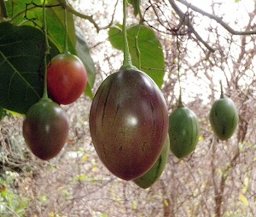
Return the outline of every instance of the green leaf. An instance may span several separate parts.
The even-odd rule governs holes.
[[[78,28],[76,34],[77,36],[77,42],[76,46],[77,54],[84,64],[86,68],[88,75],[88,82],[87,87],[84,93],[92,99],[93,98],[93,94],[92,90],[95,80],[95,79],[96,70],[94,62],[90,54],[89,48],[84,38],[82,33]]]
[[[143,71],[149,75],[156,83],[160,88],[163,83],[163,79],[165,70],[165,65],[164,56],[163,52],[162,47],[157,37],[152,29],[143,25],[136,25],[127,29],[128,40],[130,53],[132,58],[132,62],[135,66]],[[109,39],[113,47],[117,49],[122,50],[124,45],[122,31],[120,25],[115,27],[110,28],[109,33]]]
[[[37,7],[31,4],[31,0],[26,0],[22,1],[18,0],[7,0],[7,8],[10,16],[15,17],[11,22],[18,25],[27,25],[41,27],[43,26],[43,14],[42,7]],[[48,36],[61,52],[63,52],[65,48],[65,34],[66,32],[64,18],[64,8],[59,6],[55,6],[57,7],[52,7],[46,8],[46,16],[48,32]],[[72,14],[67,12],[67,18],[68,40],[68,48],[71,53],[76,54],[76,39],[74,23],[73,16]],[[46,5],[58,5],[58,0],[48,0]],[[42,6],[42,0],[34,0],[33,2],[37,4]],[[28,5],[29,10],[26,11],[26,5]],[[26,18],[24,19],[25,14]]]
[[[132,5],[134,9],[134,15],[137,16],[139,14],[140,10],[140,2],[142,1],[138,0],[128,0],[128,3]]]
[[[22,114],[26,113],[30,106],[37,102],[41,97],[43,93],[43,89],[44,67],[43,63],[44,55],[44,33],[35,27],[25,26],[18,27],[6,22],[3,23],[0,23],[0,98],[0,106],[6,109],[14,111]],[[51,55],[49,55],[48,59],[58,54],[57,48],[51,43]]]

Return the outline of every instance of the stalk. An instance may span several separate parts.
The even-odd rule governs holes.
[[[47,29],[46,14],[46,10],[45,3],[46,5],[46,0],[44,0],[43,3],[43,28],[45,44],[44,62],[44,87],[43,98],[48,98],[47,83],[47,57],[49,53],[50,47],[49,49],[49,45],[47,33]]]
[[[64,46],[64,50],[66,54],[69,50],[68,47],[68,27],[67,14],[67,10],[65,6],[64,11],[64,20],[65,24],[64,22],[65,28],[65,41],[64,44],[65,42]]]
[[[224,98],[224,93],[222,83],[220,80],[221,93],[221,94],[220,98]]]
[[[126,23],[127,17],[127,7],[126,0],[123,0],[123,24],[122,28],[123,32],[124,48],[124,59],[122,68],[129,69],[135,68],[134,67],[132,64],[131,55],[130,55],[128,42],[127,35]]]

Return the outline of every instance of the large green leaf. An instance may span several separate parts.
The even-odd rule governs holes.
[[[164,56],[161,44],[152,29],[143,25],[136,25],[127,29],[128,40],[130,53],[132,58],[132,63],[138,68],[145,72],[156,82],[160,88],[163,83],[163,78],[165,70],[165,65]],[[109,39],[113,47],[123,51],[124,44],[123,39],[122,30],[120,26],[116,26],[109,29]]]
[[[77,55],[80,57],[84,64],[86,68],[88,75],[88,84],[85,92],[87,96],[88,96],[92,99],[93,97],[92,88],[94,84],[95,78],[95,74],[96,70],[94,62],[90,54],[89,48],[84,38],[82,33],[78,28],[76,33],[77,35],[77,47],[76,45]]]
[[[29,26],[24,26],[18,27],[6,22],[0,24],[0,106],[6,109],[12,110],[19,113],[26,113],[29,107],[35,103],[41,98],[43,91],[44,65],[43,63],[44,55],[44,36],[43,32],[36,28]],[[49,59],[56,55],[59,52],[55,46],[51,42],[51,55],[47,58]]]

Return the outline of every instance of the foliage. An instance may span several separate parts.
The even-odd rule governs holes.
[[[19,27],[3,21],[0,25],[0,36],[1,34],[0,43],[1,48],[0,55],[0,73],[1,77],[0,84],[0,105],[4,108],[21,113],[26,113],[29,107],[35,103],[41,98],[43,91],[43,78],[44,68],[43,64],[44,52],[44,35],[40,30],[30,26],[21,26]],[[51,43],[51,54],[50,58],[58,53],[57,49]]]
[[[135,25],[128,28],[127,32],[128,38],[129,48],[132,59],[132,63],[139,69],[147,73],[156,83],[160,88],[163,83],[163,78],[165,70],[165,65],[163,51],[161,44],[159,40],[152,29],[143,25]],[[110,28],[109,33],[109,39],[113,47],[122,50],[124,49],[123,44],[123,39],[122,34],[121,25]]]
[[[13,1],[9,0],[6,3],[8,14],[12,16],[10,22],[2,22],[0,30],[3,37],[0,38],[0,45],[2,46],[0,58],[0,70],[3,75],[0,86],[1,95],[0,106],[21,113],[25,113],[31,105],[38,101],[42,95],[44,70],[43,63],[44,49],[44,36],[41,30],[43,25],[42,16],[42,8],[41,1]],[[67,43],[69,51],[80,56],[85,65],[88,69],[89,79],[89,84],[85,93],[92,97],[91,89],[93,86],[95,74],[95,68],[94,63],[90,55],[83,38],[80,37],[77,43],[73,17],[71,13],[67,13],[67,26],[65,28],[64,9],[57,5],[58,1],[50,0],[46,12],[47,19],[48,37],[50,41],[51,53],[48,60],[57,54],[65,50],[65,35],[67,31]]]

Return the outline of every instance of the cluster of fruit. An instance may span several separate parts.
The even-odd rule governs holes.
[[[34,155],[43,160],[48,160],[56,156],[62,149],[67,139],[69,128],[68,119],[66,113],[60,106],[60,104],[67,105],[77,100],[84,91],[87,84],[87,72],[81,60],[76,56],[67,52],[58,55],[53,58],[47,68],[47,87],[50,97],[49,99],[46,93],[38,102],[30,107],[26,115],[26,117],[23,123],[23,135],[27,145]]]
[[[139,186],[143,188],[148,188],[158,179],[163,171],[168,160],[170,149],[177,158],[182,158],[193,152],[198,142],[199,132],[199,127],[198,120],[194,112],[182,105],[181,97],[177,108],[168,116],[167,106],[160,90],[151,78],[144,73],[134,68],[122,68],[117,72],[107,77],[102,83],[98,89],[91,105],[89,124],[93,144],[99,157],[104,164],[113,174],[122,179],[127,180],[132,180]],[[214,103],[210,113],[210,122],[215,133],[219,139],[225,140],[231,137],[237,125],[238,119],[238,115],[234,104],[231,99],[224,97],[222,92],[220,99]]]

